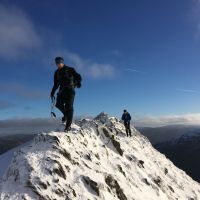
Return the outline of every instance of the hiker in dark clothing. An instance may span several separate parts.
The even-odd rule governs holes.
[[[71,129],[71,125],[73,117],[73,106],[75,95],[75,87],[80,88],[81,86],[81,79],[82,81],[81,75],[76,72],[74,68],[65,65],[64,63],[64,59],[61,57],[55,57],[55,62],[58,68],[55,72],[54,75],[54,84],[50,95],[52,99],[53,98],[56,91],[59,87],[59,91],[57,94],[56,107],[63,113],[62,122],[66,122],[65,132]]]
[[[124,125],[126,130],[127,137],[130,135],[131,138],[131,130],[130,126],[131,116],[127,111],[128,110],[124,110],[124,112],[121,119],[124,121]]]

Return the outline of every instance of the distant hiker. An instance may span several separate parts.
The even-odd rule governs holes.
[[[82,81],[81,75],[76,72],[74,68],[65,65],[64,63],[64,59],[61,57],[57,57],[55,58],[55,62],[56,64],[58,69],[55,71],[54,76],[54,84],[50,95],[53,100],[55,93],[59,86],[59,91],[57,94],[56,104],[55,106],[63,113],[62,122],[66,122],[65,131],[69,131],[71,129],[71,125],[73,118],[73,106],[75,95],[75,87],[80,88],[81,86],[81,79]]]
[[[128,110],[124,110],[124,112],[121,119],[124,121],[124,125],[126,130],[127,137],[130,135],[131,138],[131,130],[130,126],[131,116],[127,111]]]

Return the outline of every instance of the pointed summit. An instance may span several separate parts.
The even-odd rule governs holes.
[[[104,124],[110,121],[109,120],[108,114],[104,113],[106,112],[102,112],[93,119],[98,120],[102,123]]]

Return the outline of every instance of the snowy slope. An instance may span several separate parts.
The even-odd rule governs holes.
[[[27,142],[16,147],[10,150],[5,153],[0,155],[0,182],[1,182],[2,177],[4,173],[8,167],[13,157],[14,153],[18,151],[23,147],[29,144],[30,144],[31,141]]]
[[[115,118],[108,118],[106,114],[101,114],[94,120],[88,120],[84,119],[73,125],[73,129],[69,133],[57,132],[44,133],[37,136],[31,144],[23,148],[16,153],[9,167],[4,175],[0,191],[0,200],[13,200],[17,199],[32,200],[94,200],[178,200],[196,200],[200,199],[200,184],[194,181],[181,170],[176,167],[163,155],[154,149],[148,140],[132,127],[133,137],[129,138],[125,137],[125,133],[124,126]]]

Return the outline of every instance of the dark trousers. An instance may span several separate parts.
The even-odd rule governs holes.
[[[130,121],[126,121],[128,122],[124,121],[124,125],[126,130],[127,137],[130,135],[131,138],[131,130],[130,125]]]
[[[60,92],[58,93],[57,97],[56,106],[63,114],[66,120],[66,128],[69,128],[71,125],[73,118],[73,106],[75,94],[75,90],[72,88],[66,88],[64,89]]]

